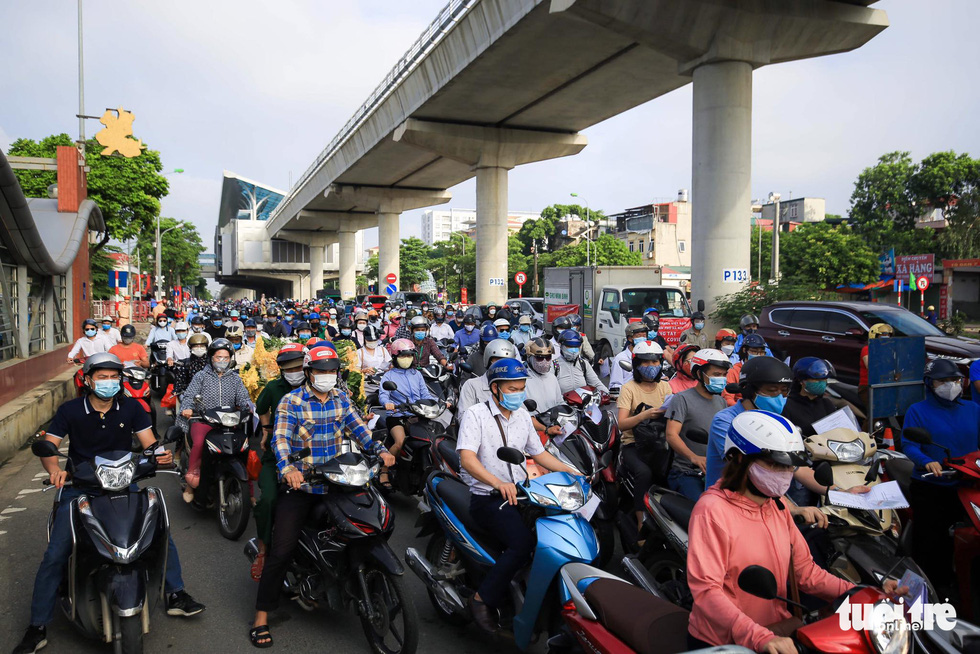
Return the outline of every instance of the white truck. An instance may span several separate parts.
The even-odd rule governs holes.
[[[583,318],[583,329],[593,347],[598,359],[607,359],[623,350],[626,324],[640,320],[645,311],[652,308],[660,313],[660,333],[670,345],[676,345],[682,332],[691,326],[691,308],[684,292],[675,287],[662,285],[661,266],[582,266],[548,268],[544,270],[545,328],[549,333],[552,321],[559,316],[577,313]]]

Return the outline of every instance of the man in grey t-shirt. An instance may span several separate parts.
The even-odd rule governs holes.
[[[705,441],[712,421],[717,412],[726,408],[726,403],[720,394],[725,388],[727,372],[731,365],[726,356],[717,349],[701,349],[691,358],[691,374],[697,382],[696,386],[673,396],[665,413],[667,421],[666,438],[675,455],[668,477],[668,487],[695,501],[704,490],[704,478],[707,444],[693,441],[688,436],[692,430],[703,430]]]

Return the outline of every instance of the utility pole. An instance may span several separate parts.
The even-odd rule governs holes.
[[[534,293],[535,297],[539,297],[538,280],[538,252],[537,239],[533,239],[532,244],[532,252],[534,259]]]
[[[79,147],[82,158],[84,162],[86,141],[85,136],[84,83],[83,37],[83,13],[82,0],[77,0],[78,54],[78,82],[79,104],[78,114],[79,114]]]
[[[771,277],[774,283],[778,283],[779,277],[779,243],[781,222],[780,207],[780,201],[781,195],[778,193],[769,193],[769,201],[775,204],[775,216],[773,224],[772,254],[771,259]]]

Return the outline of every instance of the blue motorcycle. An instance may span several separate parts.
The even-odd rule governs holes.
[[[575,512],[595,505],[588,483],[564,472],[555,472],[530,480],[524,467],[524,454],[516,449],[502,446],[497,452],[499,459],[524,468],[525,481],[518,485],[519,508],[535,535],[537,543],[531,564],[518,573],[511,584],[511,606],[500,619],[505,628],[510,621],[516,644],[522,650],[527,649],[535,634],[546,630],[553,635],[561,628],[561,607],[572,598],[558,573],[570,563],[591,563],[599,553],[598,541],[587,517]],[[503,549],[496,538],[477,523],[470,513],[470,493],[466,484],[442,471],[436,471],[429,476],[425,485],[419,536],[431,535],[424,556],[413,547],[406,550],[408,567],[426,584],[430,599],[440,617],[453,624],[463,624],[470,620],[467,602]]]

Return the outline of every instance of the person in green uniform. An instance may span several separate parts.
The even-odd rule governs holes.
[[[279,483],[275,455],[269,443],[274,427],[274,416],[279,403],[283,396],[301,385],[304,380],[303,363],[305,355],[303,345],[299,343],[291,343],[283,346],[278,353],[276,360],[280,370],[280,376],[266,384],[256,401],[256,410],[262,427],[261,456],[262,467],[258,478],[259,498],[254,507],[259,553],[251,567],[251,576],[256,582],[260,579],[265,560],[266,552],[272,540],[273,518]]]

